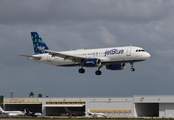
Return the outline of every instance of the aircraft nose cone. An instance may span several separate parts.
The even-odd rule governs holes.
[[[147,52],[145,56],[147,59],[151,57],[151,55]]]

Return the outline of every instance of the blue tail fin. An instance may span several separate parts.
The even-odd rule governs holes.
[[[49,50],[49,49],[45,43],[42,39],[37,32],[31,32],[31,37],[33,44],[33,46],[35,54],[42,54],[47,53],[43,50],[39,50],[38,47],[41,47],[45,49],[45,50]]]

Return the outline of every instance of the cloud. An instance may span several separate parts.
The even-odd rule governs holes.
[[[144,0],[139,1],[135,0],[131,1],[121,0],[116,1],[114,0],[107,1],[103,0],[91,0],[85,1],[77,0],[76,2],[72,1],[66,1],[60,0],[58,1],[54,0],[50,1],[44,0],[41,3],[39,0],[22,1],[10,1],[6,0],[8,1],[1,1],[0,9],[1,19],[0,17],[1,23],[2,24],[61,24],[70,24],[80,22],[96,20],[102,20],[117,21],[131,23],[145,23],[153,21],[158,21],[166,18],[170,15],[170,11],[172,11],[172,5],[171,1],[166,1],[162,0],[156,1],[149,1],[147,2]]]
[[[99,37],[102,41],[103,43],[107,45],[111,45],[116,44],[116,37],[109,32],[108,29],[102,26],[100,26],[98,33]]]

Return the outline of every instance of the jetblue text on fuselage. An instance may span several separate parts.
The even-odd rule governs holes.
[[[118,54],[123,54],[124,52],[124,50],[122,49],[118,50],[120,49],[109,49],[111,50],[106,50],[104,54],[105,54],[105,56],[109,55]]]

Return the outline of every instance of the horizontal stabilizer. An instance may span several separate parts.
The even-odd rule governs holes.
[[[21,56],[29,58],[27,59],[32,59],[39,60],[42,58],[38,56],[27,55],[21,54],[18,55]]]

